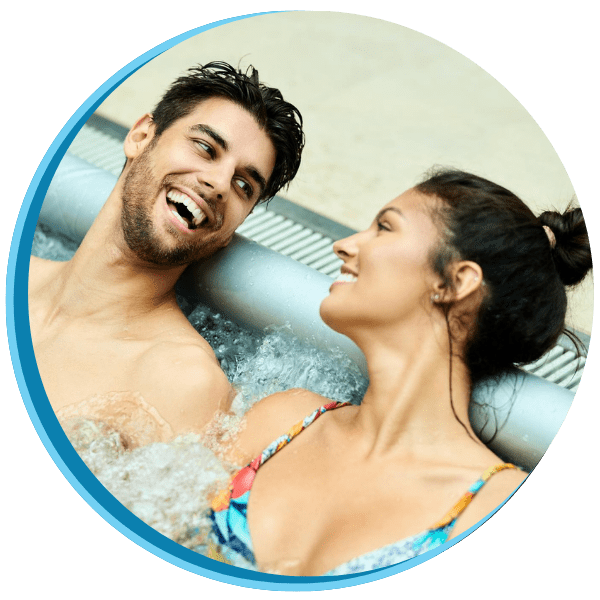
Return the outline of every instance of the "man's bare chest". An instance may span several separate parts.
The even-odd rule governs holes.
[[[95,331],[93,327],[76,327],[68,326],[60,330],[39,328],[36,332],[32,326],[32,338],[39,371],[47,394],[54,409],[56,410],[92,395],[118,391],[138,391],[143,393],[143,377],[140,377],[140,364],[149,347],[148,341],[133,338],[127,339],[125,333],[122,339],[107,335],[99,329]]]

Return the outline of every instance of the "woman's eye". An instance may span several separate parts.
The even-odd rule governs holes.
[[[389,226],[386,224],[382,222],[377,222],[377,228],[380,232],[382,230],[389,231],[391,230]]]
[[[244,193],[247,197],[251,197],[253,192],[251,185],[247,182],[243,180],[236,180],[236,183],[238,186]]]

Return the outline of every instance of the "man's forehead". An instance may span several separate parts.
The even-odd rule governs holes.
[[[182,121],[188,126],[193,126],[192,121],[198,120],[198,124],[204,122],[203,119],[214,119],[222,121],[228,121],[234,116],[238,116],[243,115],[251,118],[256,124],[260,128],[255,116],[248,110],[240,104],[229,99],[216,96],[199,100],[190,106],[186,114],[181,117],[178,121]]]
[[[241,147],[246,149],[241,151],[250,155],[246,157],[244,168],[259,184],[262,194],[268,183],[276,161],[276,150],[273,141],[251,112],[233,100],[217,96],[200,100],[183,116],[172,123],[170,127],[179,128],[188,135],[201,134],[208,135],[222,148],[226,151],[232,149],[236,151]]]

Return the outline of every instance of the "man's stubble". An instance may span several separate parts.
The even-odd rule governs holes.
[[[124,180],[122,195],[121,225],[125,242],[131,251],[142,261],[159,266],[182,266],[211,255],[223,245],[217,240],[205,241],[196,239],[193,243],[178,239],[174,245],[168,246],[162,241],[151,218],[153,205],[160,191],[169,188],[169,182],[174,177],[168,176],[158,184],[152,168],[151,153],[154,145],[150,144],[133,163]],[[217,227],[223,222],[221,217],[217,221]],[[207,233],[212,232],[212,227]]]

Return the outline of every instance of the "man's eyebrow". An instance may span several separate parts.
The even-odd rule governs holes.
[[[379,212],[376,217],[376,220],[380,219],[385,213],[389,211],[393,211],[400,215],[403,219],[405,218],[403,212],[399,209],[393,206],[389,206],[391,207],[386,207],[379,211]]]
[[[204,133],[209,136],[224,150],[228,150],[228,144],[224,137],[214,129],[208,125],[200,124],[196,124],[191,127],[189,131],[196,133]]]
[[[191,132],[198,133],[203,133],[209,136],[226,152],[229,148],[228,143],[220,133],[208,125],[202,124],[195,124],[190,129]],[[257,168],[251,165],[247,165],[242,168],[251,178],[255,180],[259,187],[259,197],[262,197],[267,187],[267,181],[263,175],[259,172]]]
[[[263,196],[267,186],[267,181],[255,167],[249,165],[244,168],[244,170],[247,174],[256,181],[259,187],[259,199]]]

